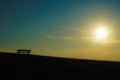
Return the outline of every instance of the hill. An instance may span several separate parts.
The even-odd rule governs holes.
[[[119,75],[120,71],[120,64],[119,62],[105,61],[88,60],[80,59],[61,58],[55,57],[44,56],[30,55],[18,55],[14,53],[0,53],[0,70],[1,74],[2,74],[0,78],[4,78],[3,80],[9,79],[14,80],[12,79],[19,80],[51,80],[49,79],[56,80],[65,80],[63,79],[70,80],[68,79],[77,80],[75,79],[82,80],[87,80],[85,79],[94,80],[118,80],[120,79]]]

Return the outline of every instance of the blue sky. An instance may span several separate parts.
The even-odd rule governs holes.
[[[119,60],[118,56],[120,52],[119,49],[120,39],[119,35],[120,23],[119,24],[120,18],[120,1],[118,0],[1,0],[0,3],[0,37],[1,35],[0,42],[0,51],[14,52],[18,49],[20,48],[31,49],[33,53],[34,54],[41,55],[60,56],[64,57],[83,58],[112,60]],[[91,41],[94,27],[97,23],[102,23],[106,25],[108,25],[108,27],[112,33],[111,34],[111,39],[106,42],[108,43],[97,43],[94,47],[90,47],[94,42]],[[106,55],[107,56],[103,56],[103,54],[100,54],[100,51]],[[99,52],[100,57],[96,57],[96,56]]]

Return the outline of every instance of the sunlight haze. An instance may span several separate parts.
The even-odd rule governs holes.
[[[116,61],[120,61],[120,7],[120,0],[29,0],[1,0],[0,3],[1,7],[0,12],[0,22],[1,20],[0,27],[0,52],[16,52],[17,49],[28,49],[32,50],[32,54],[35,55],[43,55],[60,57],[73,58],[84,59],[101,60]]]

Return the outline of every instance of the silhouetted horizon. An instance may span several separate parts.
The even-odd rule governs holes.
[[[3,76],[4,80],[9,79],[16,80],[30,80],[41,79],[48,80],[48,78],[53,80],[70,79],[90,79],[94,80],[112,79],[112,80],[119,79],[120,77],[119,78],[120,66],[120,62],[106,61],[102,61],[88,60],[78,59],[62,58],[46,56],[30,55],[21,54],[7,53],[9,54],[0,53],[0,65],[1,65],[0,69],[2,73],[6,73],[1,75],[1,79]]]

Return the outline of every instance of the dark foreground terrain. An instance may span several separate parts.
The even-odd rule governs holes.
[[[70,79],[75,80],[120,80],[120,64],[119,62],[101,61],[89,60],[75,59],[59,58],[43,56],[27,55],[18,55],[14,53],[0,53],[0,80],[72,80]]]

